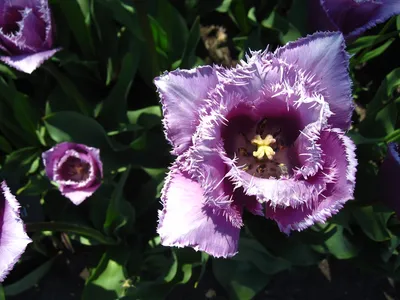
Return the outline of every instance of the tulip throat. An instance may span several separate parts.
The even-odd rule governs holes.
[[[272,135],[268,134],[263,140],[260,135],[256,135],[251,141],[253,145],[257,146],[257,150],[253,152],[253,156],[259,160],[261,160],[266,156],[269,160],[273,160],[273,158],[275,154],[275,152],[270,145],[276,143],[276,140],[274,139]]]
[[[78,182],[85,180],[89,177],[90,169],[90,164],[76,157],[70,156],[62,166],[61,168],[61,172],[63,176],[63,179]]]

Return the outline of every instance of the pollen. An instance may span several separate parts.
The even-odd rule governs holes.
[[[270,145],[276,142],[272,135],[267,135],[263,140],[260,135],[256,135],[251,141],[252,144],[257,146],[257,151],[253,151],[253,156],[260,160],[262,160],[265,156],[270,160],[272,160],[274,155],[275,155],[275,152]]]

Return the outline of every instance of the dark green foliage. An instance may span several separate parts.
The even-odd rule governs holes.
[[[28,230],[34,241],[0,289],[0,299],[18,299],[12,296],[20,295],[24,299],[54,299],[51,284],[57,280],[74,283],[55,292],[60,299],[73,299],[63,296],[73,292],[76,299],[105,300],[167,299],[168,295],[186,289],[197,289],[210,275],[228,299],[250,299],[266,288],[275,274],[300,267],[317,265],[325,257],[350,260],[357,266],[400,280],[400,222],[391,210],[380,203],[377,173],[386,151],[386,143],[393,141],[400,142],[399,114],[400,100],[400,17],[380,26],[347,46],[352,55],[350,71],[353,79],[353,92],[357,108],[349,135],[356,142],[359,163],[357,176],[356,199],[347,203],[344,209],[327,223],[287,237],[269,220],[246,213],[238,255],[231,259],[214,259],[190,249],[168,248],[161,246],[156,231],[160,192],[168,168],[172,160],[162,129],[162,116],[152,79],[164,71],[179,68],[188,68],[207,63],[233,65],[244,56],[249,47],[254,50],[263,49],[269,44],[271,50],[307,34],[307,9],[301,0],[288,1],[226,0],[217,1],[189,0],[183,1],[149,0],[51,0],[51,5],[57,30],[56,44],[64,49],[30,76],[0,65],[0,171],[21,203]],[[92,197],[77,207],[63,197],[44,175],[41,152],[64,140],[100,148],[104,169],[103,185]],[[202,32],[209,25],[223,26],[227,39],[214,47],[207,48],[204,41],[213,37]],[[215,49],[223,49],[224,57],[216,57]]]

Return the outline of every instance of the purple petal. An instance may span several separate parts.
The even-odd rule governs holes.
[[[286,207],[290,206],[297,207],[302,205],[308,202],[315,201],[318,197],[319,190],[312,184],[305,181],[301,181],[290,178],[272,179],[257,178],[238,168],[232,160],[231,164],[231,168],[227,175],[234,183],[236,187],[242,187],[246,195],[255,196],[259,202],[267,202],[271,203],[271,206],[281,206]]]
[[[34,7],[38,7],[40,3],[41,0],[5,0],[7,6],[11,6],[28,7],[32,8]]]
[[[379,180],[381,195],[381,200],[390,207],[395,210],[398,217],[400,217],[400,195],[398,185],[400,181],[400,149],[399,144],[395,143],[388,144],[388,149],[387,154],[384,161],[381,166],[379,172]]]
[[[80,205],[85,199],[89,197],[100,187],[101,183],[99,182],[100,183],[91,186],[91,187],[80,190],[74,189],[75,188],[63,187],[62,186],[61,191],[63,195],[76,205]]]
[[[400,2],[396,0],[383,0],[379,1],[373,0],[362,1],[350,0],[321,0],[321,4],[329,17],[343,33],[347,39],[352,39],[358,36],[368,29],[374,27],[376,24],[384,22],[391,17],[400,13]]]
[[[50,180],[54,180],[54,165],[58,163],[58,162],[64,155],[67,150],[75,148],[76,143],[64,142],[58,144],[52,148],[42,153],[42,157],[45,168],[46,173]]]
[[[50,9],[47,0],[37,0],[39,3],[39,14],[45,25],[45,36],[44,40],[43,47],[52,48],[53,46],[53,42],[54,28],[53,21]]]
[[[22,221],[19,216],[19,204],[15,197],[11,193],[5,181],[2,181],[1,187],[3,198],[1,201],[0,208],[1,222],[0,226],[1,230],[0,235],[0,282],[4,280],[7,275],[24,252],[26,247],[31,241],[31,240],[26,233]]]
[[[35,49],[35,52],[39,51],[43,49],[43,43],[45,36],[44,24],[41,19],[38,18],[34,13],[32,9],[26,8],[25,9],[22,14],[23,18],[20,24],[20,32],[19,32],[21,39],[22,37],[24,45],[29,45],[30,48]]]
[[[309,16],[308,20],[311,28],[313,32],[322,31],[340,31],[340,30],[330,18],[327,14],[326,10],[322,7],[321,2],[321,0],[308,0],[308,8]]]
[[[199,184],[177,169],[173,168],[167,178],[162,195],[162,199],[164,207],[162,211],[159,211],[159,221],[158,232],[161,237],[162,244],[166,246],[174,246],[181,247],[188,246],[192,247],[196,250],[204,251],[216,257],[229,257],[234,255],[237,251],[240,226],[234,226],[230,220],[232,214],[238,214],[240,217],[240,213],[233,210],[220,210],[204,204],[203,190]]]
[[[12,67],[20,71],[30,74],[35,70],[45,61],[51,57],[57,52],[62,49],[58,48],[56,49],[50,50],[36,53],[32,54],[12,56],[0,56],[0,60]]]
[[[218,80],[215,71],[212,67],[206,66],[190,70],[176,70],[155,78],[154,82],[158,89],[163,109],[165,133],[167,138],[174,148],[172,153],[178,155],[184,152],[191,144],[191,138],[199,122],[199,111],[204,104],[209,92],[217,86]]]
[[[289,43],[276,51],[275,55],[290,64],[295,65],[314,78],[314,81],[318,83],[317,91],[322,95],[325,101],[329,103],[329,107],[333,114],[329,119],[330,126],[346,130],[350,127],[353,105],[351,93],[351,81],[348,73],[349,57],[345,49],[345,42],[341,33],[317,33],[302,39]]]
[[[267,204],[266,213],[266,217],[273,219],[276,221],[283,232],[288,233],[292,230],[302,230],[318,222],[323,223],[331,216],[337,213],[346,201],[353,198],[357,162],[354,151],[355,147],[352,141],[337,129],[322,131],[320,139],[321,148],[324,154],[324,163],[323,170],[313,177],[309,178],[308,182],[319,188],[319,196],[316,200],[310,201],[296,207],[277,207],[270,203]]]

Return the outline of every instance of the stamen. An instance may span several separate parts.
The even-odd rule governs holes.
[[[253,151],[253,156],[260,160],[262,160],[265,155],[269,160],[272,160],[275,153],[270,144],[272,144],[276,142],[272,135],[267,135],[263,140],[260,135],[256,135],[251,141],[252,144],[257,146],[257,151]]]

